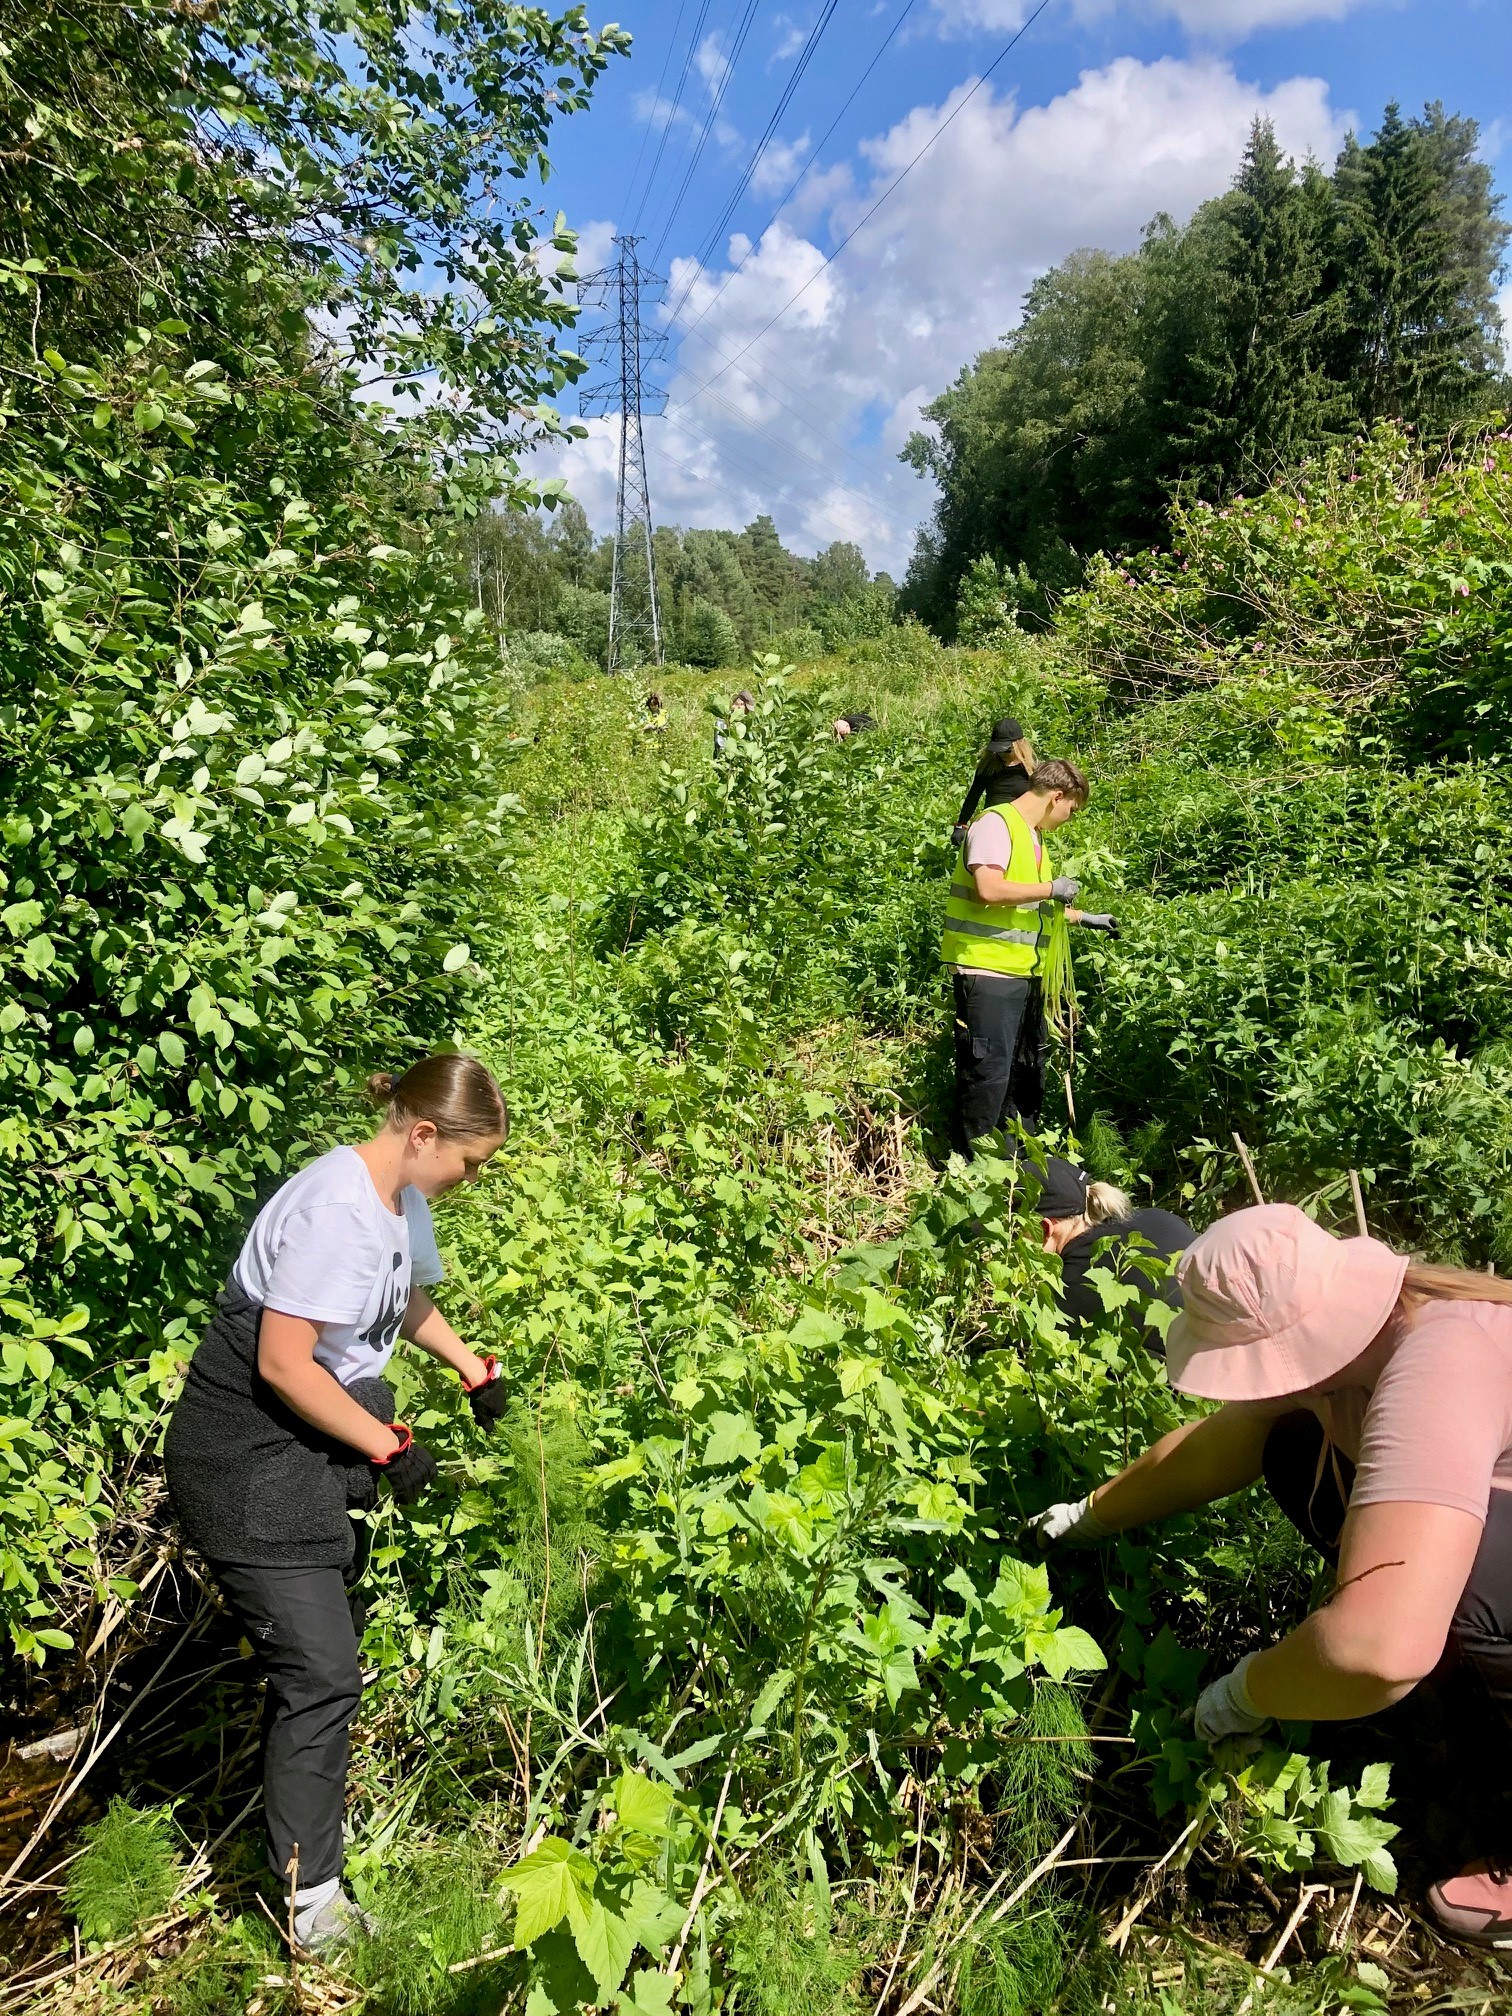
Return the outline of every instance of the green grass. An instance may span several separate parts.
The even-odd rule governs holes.
[[[848,2016],[862,2007],[860,1973],[867,1956],[859,1945],[860,1925],[850,1925],[842,1913],[838,1925],[821,1903],[812,1884],[774,1873],[742,1909],[727,1951],[738,2016]],[[875,1939],[875,1926],[868,1923],[871,1944]]]
[[[512,1964],[505,1960],[451,1975],[450,1966],[509,1945],[509,1922],[497,1903],[500,1856],[486,1835],[465,1834],[445,1842],[421,1846],[390,1861],[365,1900],[377,1922],[376,1934],[355,1947],[345,1968],[370,1990],[366,2016],[492,2016],[500,2007]]]

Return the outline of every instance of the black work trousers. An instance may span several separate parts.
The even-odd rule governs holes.
[[[297,1843],[299,1888],[341,1876],[343,1861],[343,1823],[350,1729],[362,1694],[358,1649],[365,1615],[362,1600],[341,1568],[266,1567],[212,1562],[212,1571],[253,1649],[266,1683],[262,1741],[265,1817],[270,1860],[275,1876],[286,1882]]]
[[[1040,981],[1026,977],[958,972],[953,975],[955,1079],[950,1128],[950,1147],[970,1160],[972,1142],[994,1132],[1007,1119],[1019,1119],[1029,1131],[1037,1130],[1043,1103],[1046,1047]]]
[[[1454,1612],[1448,1649],[1472,1674],[1499,1751],[1512,1732],[1512,1492],[1492,1489],[1487,1519],[1471,1573]],[[1278,1420],[1268,1434],[1264,1454],[1264,1477],[1268,1490],[1291,1523],[1335,1566],[1355,1467],[1337,1451],[1325,1451],[1322,1424],[1310,1410],[1299,1410]],[[1506,1835],[1512,1812],[1499,1812],[1496,1825]],[[1499,1760],[1490,1766],[1489,1777],[1500,1779],[1503,1769]]]

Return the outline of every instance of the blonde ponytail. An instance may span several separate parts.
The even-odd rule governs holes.
[[[1128,1217],[1132,1212],[1134,1207],[1129,1194],[1110,1182],[1092,1181],[1087,1184],[1085,1215],[1090,1226]]]
[[[1404,1313],[1412,1313],[1431,1301],[1478,1301],[1504,1305],[1512,1304],[1512,1279],[1462,1268],[1409,1262],[1399,1297],[1399,1305]]]

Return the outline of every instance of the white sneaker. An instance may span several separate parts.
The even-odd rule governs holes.
[[[374,1935],[376,1927],[372,1918],[360,1909],[341,1887],[339,1879],[333,1879],[331,1883],[315,1886],[308,1892],[296,1893],[293,1928],[295,1942],[303,1950],[319,1958],[349,1944],[357,1937]]]

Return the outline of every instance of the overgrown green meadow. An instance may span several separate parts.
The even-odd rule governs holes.
[[[1315,1748],[1305,1731],[1208,1755],[1183,1722],[1202,1675],[1302,1614],[1314,1572],[1258,1494],[1094,1555],[1035,1560],[1018,1538],[1025,1514],[1086,1487],[1179,1417],[1149,1332],[1110,1281],[1106,1324],[1068,1336],[1013,1163],[942,1164],[947,1024],[936,946],[952,819],[986,721],[1012,708],[1044,750],[1076,756],[1096,786],[1070,847],[1088,890],[1125,920],[1122,940],[1080,952],[1076,1043],[1057,1057],[1053,1131],[1107,1173],[1204,1221],[1245,1198],[1231,1132],[1246,1136],[1266,1186],[1344,1225],[1353,1166],[1377,1226],[1440,1257],[1504,1260],[1508,1105],[1498,762],[1471,745],[1412,761],[1400,727],[1418,671],[1456,663],[1465,712],[1496,726],[1503,575],[1472,570],[1473,496],[1502,511],[1508,449],[1490,438],[1451,470],[1424,471],[1395,436],[1372,448],[1394,495],[1412,483],[1441,540],[1403,592],[1399,527],[1273,501],[1183,525],[1174,560],[1094,582],[1051,637],[961,653],[908,624],[818,665],[756,668],[756,710],[712,758],[719,688],[693,672],[660,678],[670,726],[652,735],[633,679],[476,688],[488,823],[450,842],[471,872],[450,890],[451,1038],[484,1054],[510,1091],[515,1132],[482,1187],[441,1207],[449,1315],[507,1367],[518,1400],[501,1432],[484,1441],[435,1369],[396,1360],[402,1412],[442,1458],[442,1485],[408,1513],[377,1514],[349,1871],[379,1928],[320,1989],[336,2005],[395,2012],[728,2010],[787,2016],[866,2010],[1219,2012],[1388,2008],[1409,1991],[1375,1946],[1326,1949],[1358,1873],[1367,1903],[1417,1879],[1434,1846],[1389,1782],[1394,1724]],[[177,1922],[142,1978],[101,1975],[99,2008],[291,2007],[295,1994],[256,1895],[248,1691],[231,1647],[174,1723],[119,1762],[122,1792],[69,1881],[85,1938]],[[107,1500],[74,1503],[75,1470],[59,1461],[59,1517],[28,1528],[37,1588],[14,1599],[19,1648],[71,1656],[42,1632],[94,1630],[111,1593],[84,1568],[164,1538],[149,1459],[191,1326],[165,1333],[150,1377],[68,1316],[47,1367],[7,1365],[16,1395],[78,1389],[67,1338],[83,1337],[111,1403],[91,1417],[109,1475],[126,1447],[143,1457]],[[1216,581],[1318,577],[1336,552],[1377,629],[1399,618],[1387,697],[1350,688],[1337,638],[1308,665],[1289,603],[1231,638]],[[1244,1904],[1305,1877],[1333,1899],[1316,1936],[1260,1983]],[[867,706],[880,726],[842,747],[828,726],[839,706]],[[338,1083],[313,1133],[362,1124]],[[245,1206],[210,1219],[219,1253],[231,1249]],[[142,1570],[115,1576],[129,1619]]]

